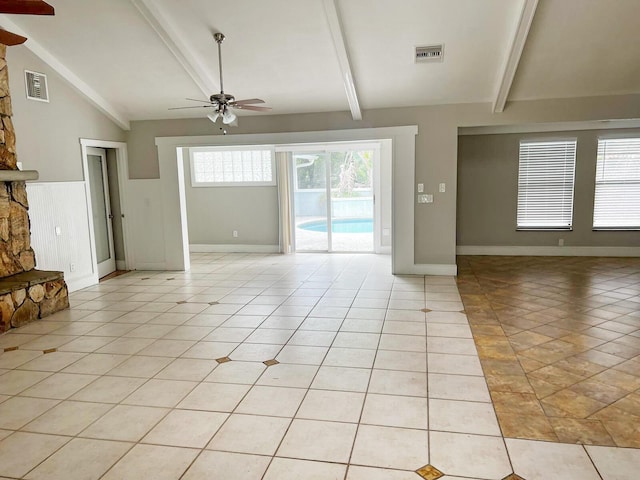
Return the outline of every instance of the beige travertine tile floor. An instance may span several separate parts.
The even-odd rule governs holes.
[[[293,479],[404,480],[435,479],[500,480],[504,478],[582,480],[635,480],[640,469],[640,450],[503,438],[468,323],[453,277],[392,277],[389,257],[370,255],[239,255],[196,254],[191,272],[130,272],[71,295],[72,309],[0,336],[0,478],[57,479],[203,479],[284,480]]]
[[[640,447],[640,259],[629,258],[564,257],[458,257],[459,270],[458,285],[504,435],[522,438],[623,447]]]

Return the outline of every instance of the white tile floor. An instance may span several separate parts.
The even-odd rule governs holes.
[[[416,470],[429,463],[445,473],[445,480],[500,480],[514,471],[526,480],[637,480],[640,469],[640,450],[572,445],[502,438],[453,278],[391,276],[388,256],[303,254],[293,256],[196,254],[191,272],[133,272],[71,295],[72,309],[0,336],[0,478],[41,479],[262,479],[419,480]],[[269,367],[261,363],[272,358],[280,363]],[[44,355],[47,348],[59,349]]]

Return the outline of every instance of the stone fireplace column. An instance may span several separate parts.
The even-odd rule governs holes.
[[[5,59],[6,46],[0,44],[0,333],[41,318],[69,306],[67,288],[62,272],[49,272],[35,270],[36,262],[35,255],[30,243],[30,224],[28,214],[28,202],[25,181],[38,179],[38,172],[18,170],[14,127],[11,119],[12,111],[8,77],[8,67]]]

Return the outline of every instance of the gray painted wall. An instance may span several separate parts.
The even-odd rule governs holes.
[[[558,240],[563,238],[565,246],[640,246],[640,232],[592,231],[592,227],[597,147],[597,140],[600,135],[623,134],[640,134],[640,129],[623,129],[619,130],[597,130],[512,134],[504,134],[460,136],[458,142],[458,184],[457,245],[536,246],[558,246]],[[530,139],[555,139],[577,138],[573,223],[573,231],[560,232],[516,231],[519,153],[519,141]]]
[[[619,95],[621,96],[510,102],[503,113],[493,114],[489,103],[398,108],[363,111],[363,121],[353,121],[348,112],[240,117],[238,128],[230,128],[230,134],[243,133],[266,133],[335,130],[339,129],[417,125],[415,169],[416,183],[425,183],[425,193],[434,193],[434,204],[415,205],[415,264],[455,264],[456,232],[456,201],[458,128],[489,125],[510,125],[552,122],[568,122],[610,119],[637,118],[640,111],[640,95]],[[218,128],[205,118],[182,120],[132,121],[132,128],[128,135],[131,178],[157,178],[159,170],[154,137],[221,134]],[[447,183],[447,193],[436,193],[440,182]],[[406,206],[394,205],[395,212],[402,211]]]
[[[279,245],[278,191],[276,186],[218,187],[192,187],[188,149],[184,149],[185,190],[189,243],[202,245],[225,244],[254,245]],[[238,237],[234,238],[232,234],[233,230],[238,231]]]
[[[80,138],[86,138],[116,141],[125,141],[125,132],[87,101],[49,67],[24,46],[7,47],[7,60],[9,68],[10,84],[16,134],[18,161],[22,162],[23,169],[34,169],[40,172],[40,181],[72,181],[83,180]],[[24,75],[25,69],[47,74],[50,103],[26,100]]]

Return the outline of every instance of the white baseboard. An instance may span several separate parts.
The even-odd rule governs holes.
[[[441,276],[457,276],[457,264],[414,264],[409,271],[398,272],[394,272],[394,274],[405,275],[418,275]]]
[[[509,256],[592,256],[615,257],[636,257],[640,256],[640,247],[579,246],[471,246],[457,246],[456,251],[457,255],[486,255]]]
[[[136,263],[134,270],[138,270],[161,271],[166,271],[171,269],[168,269],[166,263],[162,262],[163,263],[157,262],[151,262],[149,263]]]
[[[391,246],[381,246],[377,252],[375,253],[380,254],[391,254],[392,252]]]
[[[190,252],[197,253],[279,253],[280,249],[279,245],[261,245],[239,244],[191,244],[189,247]]]
[[[69,293],[94,285],[98,284],[98,278],[96,274],[91,274],[80,277],[65,277],[65,282],[66,282]]]

